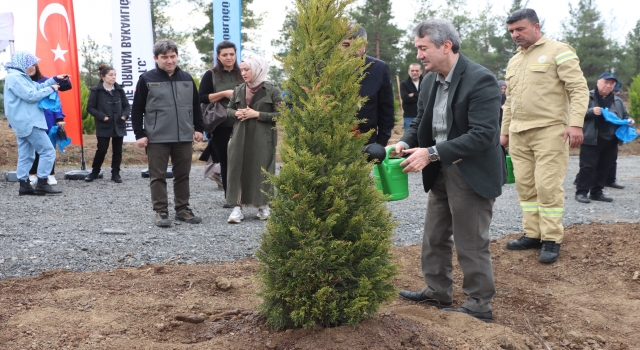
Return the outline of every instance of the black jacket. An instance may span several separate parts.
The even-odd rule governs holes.
[[[460,54],[449,89],[447,104],[447,140],[436,145],[441,160],[428,165],[422,170],[424,190],[428,192],[433,185],[438,175],[440,166],[448,167],[456,163],[466,181],[481,197],[490,199],[498,197],[507,178],[505,159],[499,140],[500,129],[498,124],[501,93],[497,81],[492,72]],[[433,110],[437,88],[436,73],[431,72],[424,77],[419,97],[417,117],[413,121],[401,140],[413,148],[418,147],[425,148],[435,145],[432,132]]]
[[[603,115],[595,115],[592,108],[598,107],[595,98],[595,91],[591,89],[589,96],[589,102],[583,125],[583,131],[584,139],[583,144],[590,145],[596,145],[598,137],[598,123],[603,121]],[[622,100],[618,96],[614,96],[614,101],[612,105],[609,109],[609,111],[616,114],[621,119],[631,119],[631,116],[627,112]],[[617,128],[615,125],[613,128]]]
[[[133,129],[137,140],[146,136],[149,143],[193,142],[193,131],[203,132],[203,124],[197,88],[193,79],[189,74],[177,67],[171,77],[163,70],[156,68],[140,75],[136,88],[131,116]]]
[[[125,93],[121,86],[117,83],[115,83],[111,92],[107,91],[103,86],[103,80],[100,80],[97,86],[91,87],[86,109],[95,118],[96,132],[96,136],[101,137],[123,137],[127,135],[126,122],[120,117],[125,116],[128,120],[131,108]],[[108,121],[104,121],[104,117],[108,117]]]
[[[419,87],[418,90],[410,77],[402,82],[401,83],[400,87],[402,103],[402,107],[404,111],[404,117],[415,117],[417,114],[417,105],[419,93]],[[420,76],[418,85],[420,86],[423,78],[424,77]],[[408,95],[413,93],[413,96],[409,97]]]
[[[360,95],[368,97],[367,101],[358,112],[357,119],[366,119],[366,122],[359,124],[359,128],[360,132],[364,133],[372,129],[377,129],[377,134],[375,130],[368,143],[377,143],[381,145],[386,146],[395,123],[393,95],[389,67],[385,62],[366,55],[366,64],[372,63],[364,72],[365,77],[361,82]]]

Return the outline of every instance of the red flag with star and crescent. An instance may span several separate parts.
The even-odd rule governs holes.
[[[82,114],[81,114],[79,69],[74,14],[72,0],[38,0],[37,13],[37,33],[36,54],[41,60],[38,64],[43,75],[49,77],[61,74],[70,74],[72,89],[59,94],[66,124],[65,129],[73,144],[83,145],[82,130]]]

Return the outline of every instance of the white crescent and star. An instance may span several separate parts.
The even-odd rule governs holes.
[[[60,14],[65,18],[67,26],[68,32],[68,39],[70,34],[70,24],[67,11],[65,7],[58,3],[51,3],[44,8],[40,16],[39,24],[39,28],[42,35],[44,39],[48,41],[44,29],[45,24],[49,16],[56,14]],[[60,59],[66,62],[64,56],[69,50],[62,50],[58,42],[57,48],[51,50],[54,54],[54,62],[59,59]]]

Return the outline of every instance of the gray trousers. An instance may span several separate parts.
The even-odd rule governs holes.
[[[192,142],[184,142],[180,143],[149,143],[147,149],[150,183],[151,198],[154,211],[168,211],[168,201],[166,175],[169,158],[171,156],[173,176],[174,200],[174,207],[176,212],[189,206],[190,193],[189,182],[193,151]]]
[[[490,251],[489,227],[492,217],[492,210],[495,199],[486,199],[477,194],[463,178],[456,164],[445,168],[441,168],[436,181],[429,193],[425,222],[421,258],[422,271],[426,284],[425,295],[442,302],[449,302],[453,301],[452,272],[452,249],[455,243],[458,261],[464,276],[462,290],[468,299],[461,306],[476,312],[485,312],[491,310],[491,301],[495,294],[495,288]]]

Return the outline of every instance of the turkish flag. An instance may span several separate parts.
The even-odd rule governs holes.
[[[51,77],[61,74],[70,74],[72,89],[59,94],[66,124],[65,129],[73,144],[83,145],[82,130],[82,119],[80,97],[80,74],[78,61],[74,13],[72,0],[38,0],[37,13],[37,33],[36,54],[41,60],[38,64],[42,74],[47,77]]]

